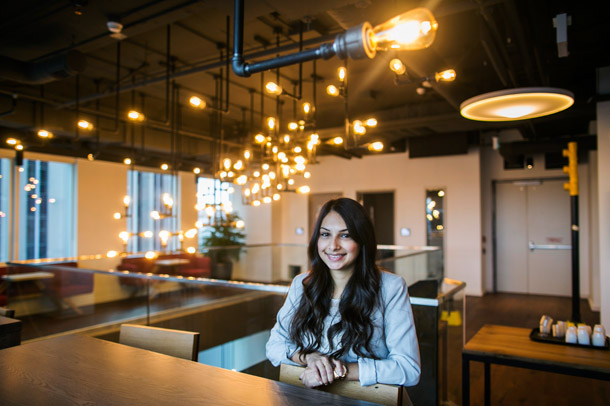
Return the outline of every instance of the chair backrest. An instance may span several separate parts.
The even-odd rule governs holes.
[[[401,386],[382,384],[376,384],[362,387],[358,381],[339,380],[328,386],[323,386],[315,388],[323,391],[351,398],[384,405],[395,406],[412,405],[405,388]],[[280,371],[280,381],[297,386],[304,387],[299,377],[305,368],[296,366],[285,364],[281,364]]]
[[[199,341],[200,333],[138,325],[130,324],[121,324],[120,331],[119,343],[156,352],[176,357],[194,361],[198,361]]]
[[[14,318],[15,314],[15,312],[13,309],[3,308],[5,307],[0,307],[0,316],[2,316],[10,318]]]

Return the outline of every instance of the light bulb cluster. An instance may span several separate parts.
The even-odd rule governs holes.
[[[302,102],[299,115],[286,123],[280,122],[277,117],[269,116],[263,120],[263,130],[253,135],[251,147],[244,149],[239,156],[226,156],[221,160],[218,177],[222,182],[232,182],[242,187],[242,202],[255,206],[280,200],[282,192],[288,192],[309,193],[309,187],[301,183],[312,176],[306,166],[316,162],[316,156],[317,148],[320,143],[320,136],[314,131],[313,116],[316,107],[311,102]],[[274,82],[268,82],[265,87],[266,92],[276,95],[290,95],[285,92],[280,85]]]
[[[350,123],[346,116],[346,130],[345,139],[342,137],[335,137],[326,141],[327,144],[334,146],[341,146],[345,148],[357,147],[359,138],[367,133],[367,128],[371,128],[376,127],[378,123],[376,119],[372,117],[364,120],[353,120]],[[338,87],[333,84],[327,86],[326,90],[328,95],[335,97],[339,97],[347,98],[347,69],[343,66],[338,68],[337,73],[339,81]],[[384,146],[381,141],[376,141],[367,143],[369,151],[378,152],[383,150]]]
[[[440,71],[428,76],[419,78],[413,78],[409,76],[406,70],[406,67],[400,58],[395,58],[390,61],[389,66],[390,69],[395,75],[394,81],[396,85],[399,85],[415,83],[419,83],[421,85],[416,88],[416,93],[423,96],[427,91],[427,89],[432,88],[432,83],[445,82],[453,82],[456,78],[456,72],[452,69],[448,69]]]

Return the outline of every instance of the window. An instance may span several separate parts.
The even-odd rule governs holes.
[[[178,190],[176,184],[176,179],[175,175],[149,172],[133,171],[128,171],[128,194],[131,198],[131,217],[127,217],[127,231],[132,235],[127,246],[129,252],[134,252],[168,250],[175,250],[179,248],[179,242],[177,237],[172,234],[178,232],[178,210],[179,204],[176,200]],[[167,247],[163,245],[160,236],[161,231],[169,232],[173,235],[167,240]],[[157,212],[156,220],[150,213]]]
[[[18,195],[16,226],[18,230],[18,259],[57,258],[74,256],[76,251],[75,226],[76,211],[75,206],[74,173],[74,165],[69,163],[53,162],[26,159],[18,172]]]
[[[9,224],[11,217],[10,212],[11,168],[11,159],[0,159],[0,262],[6,262],[9,258]]]

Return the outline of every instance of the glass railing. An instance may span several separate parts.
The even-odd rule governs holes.
[[[8,263],[1,269],[0,304],[15,310],[15,318],[22,320],[22,343],[51,336],[78,333],[118,342],[120,324],[130,323],[201,332],[199,362],[276,379],[278,372],[265,359],[265,345],[292,278],[308,268],[307,248],[303,245],[278,244],[215,248],[192,254],[180,252],[107,256],[103,255],[49,260],[19,261]],[[440,252],[432,247],[416,247],[380,246],[379,265],[404,277],[410,287],[414,312],[434,312],[441,325],[448,316],[445,312],[449,302],[447,292],[464,287],[458,283],[445,283],[436,257]],[[417,326],[420,341],[429,335],[424,332],[429,326]],[[460,307],[452,302],[452,309]]]

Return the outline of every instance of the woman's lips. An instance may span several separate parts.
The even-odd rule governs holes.
[[[326,256],[332,261],[338,261],[342,259],[345,255],[346,254],[334,254],[326,253]]]

